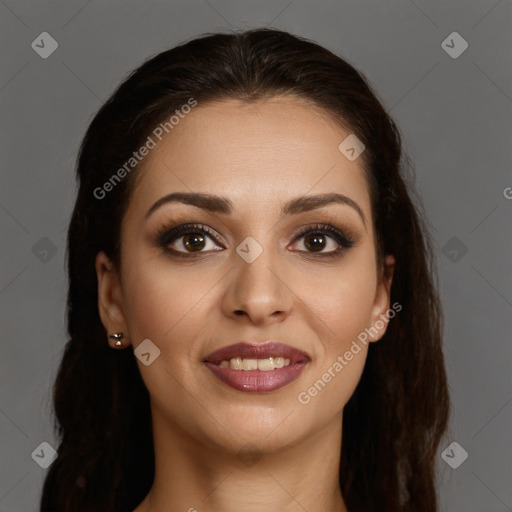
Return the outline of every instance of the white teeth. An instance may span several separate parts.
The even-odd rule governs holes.
[[[227,360],[223,360],[218,364],[222,367],[228,367],[237,370],[253,370],[268,371],[290,365],[290,359],[285,359],[282,357],[271,357],[263,359],[245,359],[238,357]]]
[[[270,358],[258,360],[257,365],[258,369],[262,371],[267,371],[274,370],[276,367],[276,361],[271,356]],[[284,362],[283,360],[283,364],[284,366]]]
[[[274,367],[277,368],[281,368],[290,364],[290,360],[286,360],[284,358],[280,357],[276,357],[278,358],[274,358]],[[287,363],[286,361],[287,361],[289,362]]]
[[[242,359],[241,363],[243,371],[244,370],[253,370],[258,369],[258,363],[259,363],[257,359]]]
[[[232,358],[229,362],[231,370],[232,369],[242,369],[242,358],[238,357],[236,358]]]

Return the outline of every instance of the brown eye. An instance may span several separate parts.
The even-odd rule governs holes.
[[[199,254],[213,250],[220,250],[223,248],[217,240],[216,237],[211,229],[201,224],[186,224],[170,229],[162,229],[162,233],[158,237],[158,244],[165,250],[180,256],[185,256]]]
[[[310,227],[302,232],[297,236],[296,241],[303,239],[303,243],[305,250],[298,251],[315,255],[321,257],[327,257],[336,256],[355,245],[355,241],[347,236],[340,230],[327,224],[325,225],[317,225]]]
[[[211,250],[219,250],[214,247],[218,247],[210,235],[207,235],[200,232],[189,231],[182,235],[175,234],[167,241],[165,245],[175,252],[179,252],[184,254],[189,253],[199,253]]]
[[[193,252],[202,250],[206,244],[204,235],[199,234],[188,234],[183,236],[183,246],[189,249]]]
[[[334,236],[312,230],[298,237],[298,240],[303,239],[302,245],[306,248],[301,252],[317,253],[321,255],[339,252],[340,246],[342,246],[341,242],[337,241]]]
[[[326,239],[325,235],[321,234],[308,234],[304,237],[305,241],[304,243],[307,248],[313,252],[317,252],[321,251],[325,248],[326,244]]]

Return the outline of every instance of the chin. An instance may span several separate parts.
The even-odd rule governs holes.
[[[268,408],[263,416],[258,409],[237,418],[230,417],[229,421],[223,421],[221,417],[217,419],[222,426],[226,426],[226,430],[220,428],[207,434],[213,444],[224,450],[234,453],[238,453],[240,449],[249,449],[252,445],[262,452],[270,453],[284,449],[292,446],[307,435],[305,428],[298,429],[298,425],[291,425],[290,420],[297,421],[298,417],[293,413],[286,417],[291,411],[273,411]],[[299,419],[304,427],[303,419]]]

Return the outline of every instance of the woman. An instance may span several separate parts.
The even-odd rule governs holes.
[[[260,29],[241,33],[207,35],[155,56],[130,75],[94,117],[83,141],[78,162],[79,191],[68,233],[68,342],[55,385],[54,398],[60,447],[45,481],[40,511],[267,511],[437,512],[434,458],[448,421],[449,402],[442,349],[442,313],[436,287],[431,243],[419,204],[401,169],[401,135],[364,78],[351,65],[315,43],[278,30]]]

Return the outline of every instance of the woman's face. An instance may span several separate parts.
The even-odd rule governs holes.
[[[102,252],[97,257],[101,317],[108,332],[124,331],[135,349],[145,340],[146,364],[139,357],[136,361],[151,398],[153,417],[201,442],[235,452],[249,442],[263,452],[294,445],[333,422],[340,422],[342,410],[354,391],[364,367],[368,346],[357,339],[388,311],[391,273],[381,280],[378,275],[369,194],[360,159],[348,160],[337,147],[351,133],[342,129],[324,113],[289,95],[248,104],[234,99],[196,106],[146,155],[122,225],[122,268],[119,275]],[[299,364],[267,371],[238,369],[235,353],[228,366],[205,362],[213,351],[236,343],[263,344],[268,341],[289,345],[308,356]],[[161,198],[175,193],[204,194],[214,199],[193,205],[177,201],[164,201],[152,208]],[[325,194],[339,194],[349,199],[319,205],[306,199]],[[271,361],[263,351],[256,365],[283,364],[275,352]],[[170,229],[187,224],[199,224],[173,236]],[[303,236],[300,232],[312,226],[312,232]],[[381,338],[385,328],[368,341]],[[216,375],[226,375],[230,385]],[[211,212],[206,205],[219,206]]]

